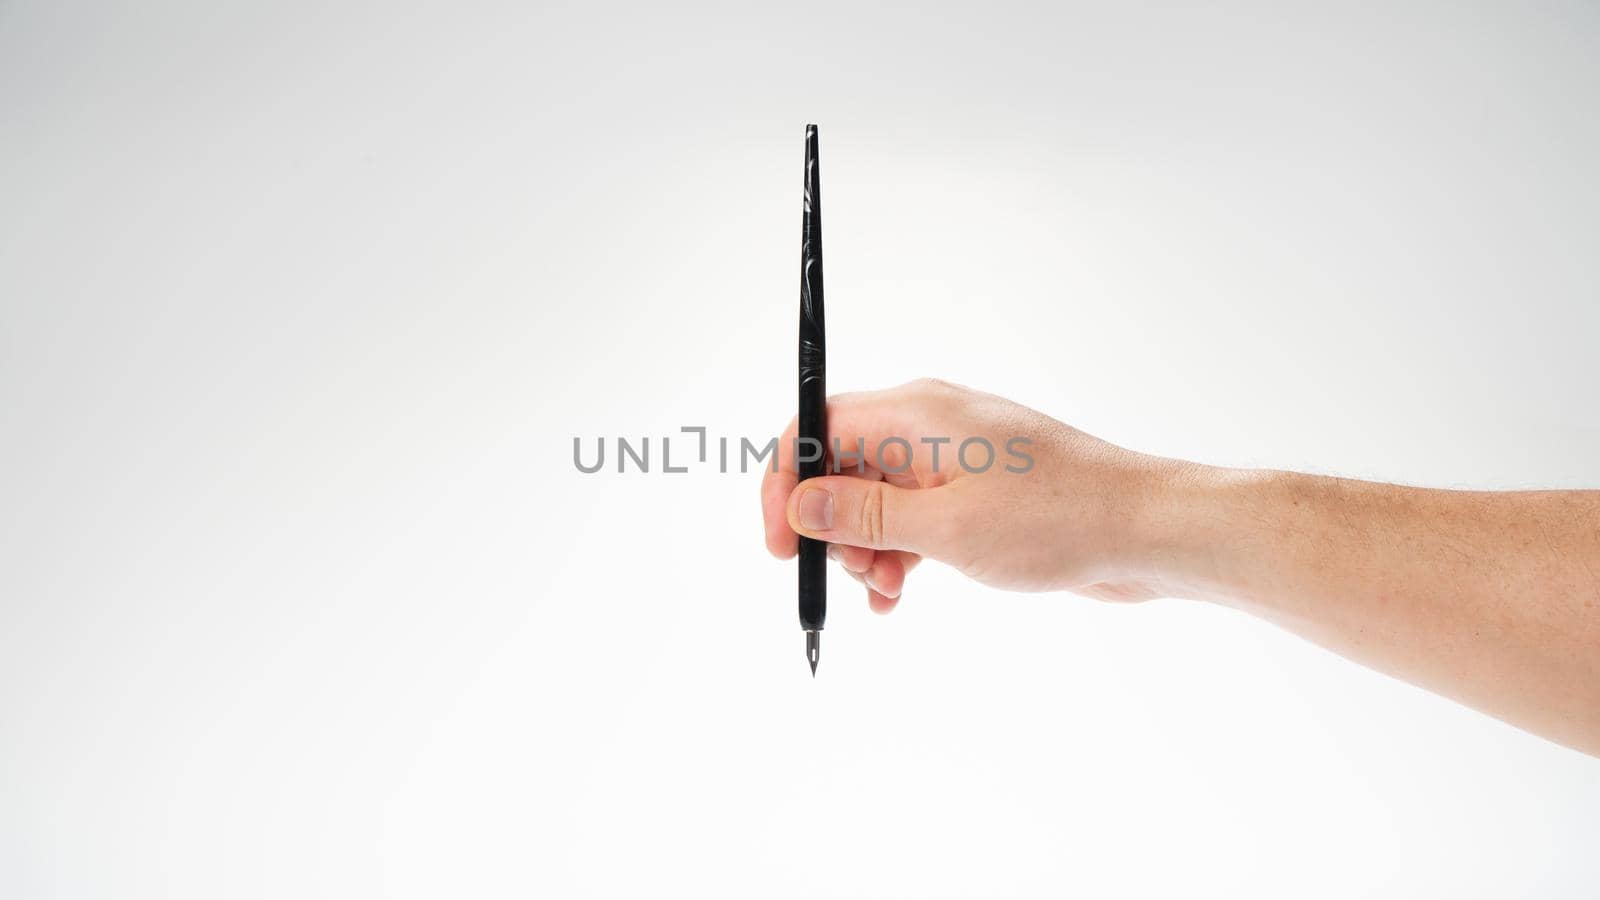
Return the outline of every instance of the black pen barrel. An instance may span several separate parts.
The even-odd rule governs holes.
[[[826,356],[820,198],[820,179],[816,125],[808,125],[806,130],[802,257],[799,329],[799,374],[797,468],[801,480],[824,474],[827,439],[826,410]],[[799,551],[798,601],[801,626],[807,630],[821,630],[826,616],[826,542],[801,537]]]

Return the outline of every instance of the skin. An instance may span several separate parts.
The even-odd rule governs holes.
[[[1018,591],[1068,591],[1111,602],[1180,597],[1223,604],[1259,616],[1345,656],[1587,753],[1600,755],[1600,491],[1473,492],[1414,488],[1285,472],[1220,469],[1128,451],[1002,398],[939,381],[923,380],[885,391],[838,395],[829,400],[829,434],[847,454],[864,440],[866,465],[842,459],[843,473],[797,482],[792,421],[780,442],[778,471],[765,475],[761,489],[767,547],[779,559],[796,555],[798,533],[829,542],[831,557],[865,586],[870,608],[888,614],[902,598],[906,576],[924,557],[944,562],[985,585]],[[985,437],[996,450],[994,465],[977,475],[955,463],[956,447],[968,437]],[[1025,437],[1032,466],[1023,474],[1005,470],[1027,464],[1006,451],[1012,437]],[[935,470],[926,437],[948,437]],[[986,455],[975,445],[966,460],[979,468]],[[903,445],[882,442],[895,435],[910,442],[910,466]]]

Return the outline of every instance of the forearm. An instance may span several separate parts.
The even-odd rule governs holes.
[[[1568,745],[1600,755],[1600,491],[1476,492],[1428,490],[1296,474],[1174,467],[1153,525],[1157,576],[1175,591],[1250,611],[1340,653]]]

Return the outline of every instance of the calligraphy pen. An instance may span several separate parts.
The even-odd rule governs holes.
[[[802,255],[798,354],[799,400],[796,454],[798,479],[802,480],[825,473],[826,420],[824,299],[817,125],[806,125]],[[821,633],[826,615],[826,542],[801,536],[799,540],[798,605],[800,623],[805,632],[807,660],[814,678],[819,658]]]

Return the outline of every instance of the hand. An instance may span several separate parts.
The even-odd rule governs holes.
[[[765,474],[761,490],[767,547],[783,560],[797,553],[797,534],[830,542],[829,555],[867,588],[870,608],[886,614],[898,603],[906,575],[924,556],[950,564],[970,577],[996,588],[1037,591],[1066,589],[1105,600],[1144,600],[1164,593],[1146,565],[1150,553],[1139,537],[1157,485],[1174,464],[1119,448],[1003,398],[934,380],[920,380],[891,390],[832,396],[828,409],[830,475],[798,482],[794,420],[779,441],[778,470]],[[865,443],[864,464],[850,457]]]

